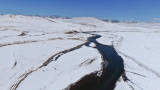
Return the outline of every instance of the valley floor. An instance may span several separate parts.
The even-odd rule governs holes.
[[[124,64],[125,73],[126,81],[123,81],[124,77],[120,77],[116,84],[115,90],[159,90],[160,76],[160,71],[159,67],[160,63],[160,48],[159,50],[160,42],[160,23],[113,23],[105,22],[95,18],[90,17],[86,17],[67,19],[63,19],[59,18],[55,19],[42,17],[33,16],[11,15],[0,15],[0,90],[61,90],[66,88],[70,85],[75,83],[85,76],[95,72],[101,71],[102,64],[103,60],[101,54],[94,48],[96,43],[90,43],[89,46],[91,47],[85,46],[87,38],[92,36],[91,34],[95,34],[102,36],[96,40],[100,43],[106,45],[114,46],[117,53],[123,58]],[[90,35],[83,32],[91,33]]]

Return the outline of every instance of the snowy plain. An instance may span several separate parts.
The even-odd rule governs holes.
[[[159,90],[160,78],[160,67],[159,69],[160,61],[160,48],[159,50],[160,42],[160,24],[158,23],[115,23],[105,22],[93,17],[80,17],[69,19],[40,17],[36,16],[10,15],[0,15],[0,90],[61,90],[76,82],[84,76],[97,71],[101,71],[101,67],[102,59],[100,53],[96,49],[92,48],[95,45],[90,44],[91,48],[84,45],[87,40],[87,37],[91,37],[91,35],[83,33],[76,33],[79,32],[89,32],[95,34],[101,35],[101,38],[97,39],[98,42],[105,45],[113,45],[120,56],[123,58],[125,67],[125,72],[128,79],[127,81],[123,81],[122,77],[118,80],[116,85],[115,90]],[[70,49],[79,45],[83,45],[81,47],[70,51]],[[43,64],[49,59],[51,58],[50,62],[46,65]],[[67,54],[62,52],[67,50]],[[54,55],[57,57],[52,57]]]

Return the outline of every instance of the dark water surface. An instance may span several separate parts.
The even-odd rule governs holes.
[[[124,67],[123,60],[118,54],[113,46],[104,45],[99,43],[99,42],[96,41],[96,39],[102,37],[99,35],[95,35],[92,37],[90,37],[89,36],[88,41],[86,45],[87,46],[89,47],[90,42],[91,43],[95,43],[96,45],[96,47],[95,47],[99,52],[102,56],[102,58],[104,63],[102,63],[103,68],[102,72],[103,71],[102,75],[99,77],[98,78],[97,73],[93,73],[89,75],[86,76],[79,81],[73,85],[71,85],[70,90],[113,90],[114,87],[116,82],[122,74],[124,71]]]

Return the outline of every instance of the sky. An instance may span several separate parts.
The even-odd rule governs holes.
[[[130,20],[147,22],[149,21],[160,20],[160,0],[0,0],[0,14],[5,14],[32,15],[44,15],[42,16],[58,15],[64,17],[66,16],[71,17],[95,17],[100,19],[104,19],[104,18],[108,19],[112,19],[124,21],[126,20],[128,21]]]

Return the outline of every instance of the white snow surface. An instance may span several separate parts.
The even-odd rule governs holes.
[[[124,82],[121,77],[117,82],[115,90],[132,90],[132,88],[135,90],[159,90],[160,78],[160,67],[159,69],[160,61],[160,48],[159,50],[160,42],[160,23],[111,23],[102,21],[96,18],[90,17],[78,17],[70,19],[64,19],[60,18],[56,19],[34,16],[12,15],[0,15],[0,90],[8,90],[12,89],[16,86],[16,90],[61,90],[74,83],[81,79],[83,77],[87,75],[101,70],[101,66],[102,60],[100,53],[94,48],[95,44],[91,43],[89,48],[84,45],[81,47],[63,54],[62,54],[56,61],[54,57],[51,62],[46,66],[39,68],[46,61],[52,56],[60,52],[77,46],[86,42],[87,38],[91,36],[91,35],[83,33],[73,33],[67,34],[66,32],[72,31],[85,32],[89,32],[93,34],[97,34],[102,36],[97,40],[100,44],[109,45],[113,45],[120,56],[123,58],[124,62],[126,75],[128,78],[127,82]],[[27,75],[29,71],[34,71],[28,75]],[[24,78],[26,74],[28,77]],[[15,83],[19,83],[18,85]]]

